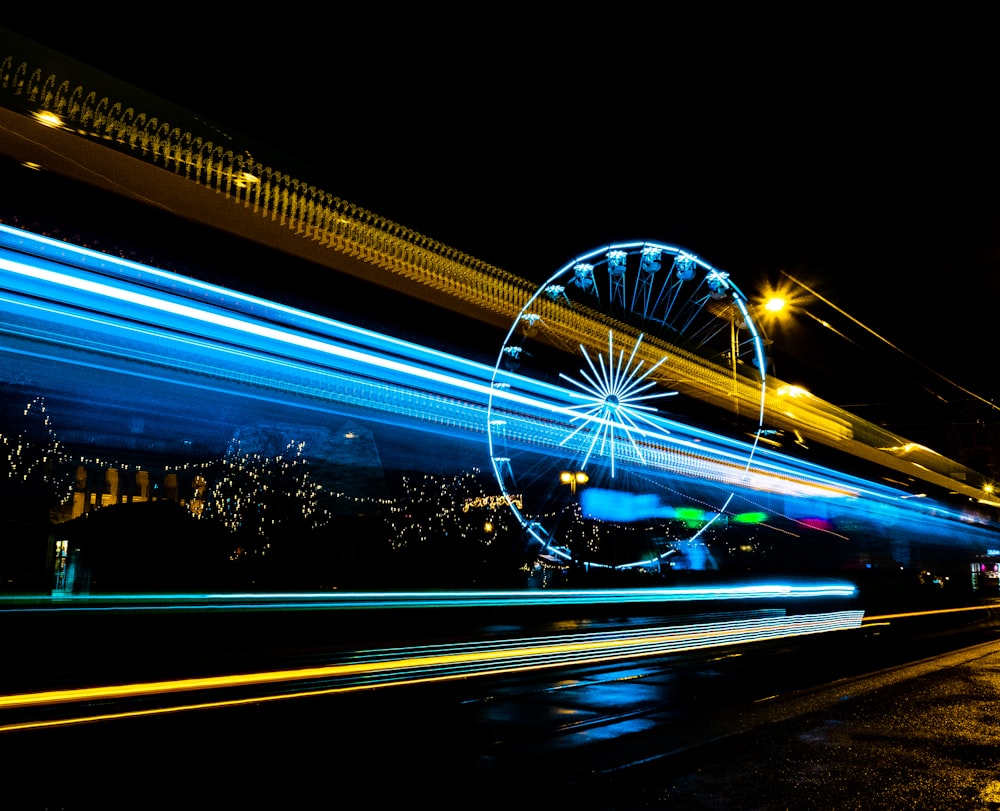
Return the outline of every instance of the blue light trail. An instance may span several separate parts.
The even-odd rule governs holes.
[[[265,300],[0,225],[0,333],[6,337],[0,350],[12,358],[97,369],[279,403],[296,409],[360,415],[378,422],[471,439],[484,437],[487,402],[507,423],[507,436],[542,455],[568,443],[564,426],[579,418],[580,393],[567,388],[521,377],[515,390],[493,385],[495,369],[463,358]],[[760,510],[795,521],[821,514],[873,522],[906,521],[908,533],[965,544],[972,548],[995,546],[994,528],[957,509],[880,484],[650,413],[629,427],[630,442],[641,448],[643,474],[667,487],[702,488],[709,494],[721,486],[737,493],[730,511]],[[618,452],[593,446],[592,454]],[[614,464],[624,469],[629,460],[621,457]],[[745,464],[752,447],[753,465]]]
[[[857,588],[851,583],[823,580],[747,582],[722,583],[664,588],[568,589],[537,591],[526,590],[462,591],[390,591],[246,594],[114,594],[95,596],[70,595],[41,599],[36,596],[9,596],[0,601],[0,614],[19,611],[99,611],[122,610],[130,612],[216,608],[247,610],[268,608],[321,610],[403,608],[407,609],[534,606],[538,607],[555,606],[665,604],[710,601],[795,600],[855,597]]]

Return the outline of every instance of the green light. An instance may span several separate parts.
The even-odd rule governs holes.
[[[762,523],[768,519],[768,515],[766,513],[757,511],[758,512],[750,512],[734,515],[731,520],[736,523],[747,524],[755,524]]]
[[[700,509],[692,507],[679,507],[675,509],[675,517],[686,522],[703,522],[707,520],[705,512]]]

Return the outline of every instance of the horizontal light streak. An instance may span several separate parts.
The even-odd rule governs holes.
[[[59,705],[115,701],[191,692],[302,683],[302,692],[286,693],[283,697],[314,695],[380,686],[384,687],[574,665],[590,665],[728,645],[858,628],[864,614],[860,610],[784,616],[778,612],[750,618],[745,617],[621,632],[613,631],[505,640],[498,642],[466,642],[437,646],[360,652],[350,661],[325,666],[45,691],[0,696],[0,711],[48,708]],[[0,726],[0,731],[70,723],[125,716],[133,713],[125,712],[33,722],[16,721]],[[186,704],[184,709],[224,705],[229,701]],[[342,682],[328,687],[316,687],[317,680]],[[148,712],[165,712],[180,709],[175,707]]]
[[[864,624],[875,623],[882,624],[897,619],[920,617],[975,611],[981,611],[994,612],[1000,610],[1000,603],[993,604],[922,610],[871,616],[865,617]]]
[[[91,280],[17,262],[0,257],[0,270],[41,280],[76,292],[85,291],[113,301],[130,303],[145,310],[178,316],[191,322],[190,330],[197,330],[199,325],[213,325],[235,333],[229,340],[237,341],[239,335],[251,335],[285,345],[392,371],[488,396],[491,389],[488,385],[406,363],[282,329],[125,288],[121,286]]]
[[[630,427],[630,432],[637,445],[618,460],[620,469],[641,469],[643,476],[678,476],[690,479],[726,483],[729,487],[757,490],[785,495],[816,498],[858,498],[863,492],[859,485],[821,475],[773,458],[755,458],[748,464],[750,444],[732,445],[723,437],[701,432],[680,423],[649,415],[645,421],[659,430],[650,430],[643,426]],[[504,409],[494,411],[494,419],[503,421],[504,442],[516,452],[535,452],[558,451],[572,457],[575,451],[581,458],[588,454],[593,458],[608,456],[611,450],[591,449],[595,433],[616,427],[614,421],[596,417],[591,420],[593,433],[578,431],[567,438],[567,427],[578,415],[567,408],[551,408],[550,412],[566,418],[566,423],[555,423],[537,415]],[[502,396],[510,398],[511,392],[505,389]]]
[[[426,389],[415,389],[330,367],[323,367],[207,341],[191,336],[165,333],[151,328],[122,323],[88,313],[68,312],[53,305],[42,305],[0,295],[0,305],[30,311],[37,317],[51,321],[58,319],[80,330],[60,340],[53,330],[42,338],[48,343],[59,343],[71,349],[87,348],[88,342],[83,336],[86,330],[100,330],[106,335],[116,334],[118,339],[129,344],[127,349],[116,353],[130,361],[146,361],[148,370],[161,369],[171,364],[185,374],[194,374],[239,385],[266,379],[269,388],[334,405],[345,403],[399,415],[408,414],[427,422],[452,425],[468,431],[482,430],[482,404],[461,400]],[[158,373],[129,371],[130,375],[167,382],[177,382],[162,371]],[[36,349],[20,350],[7,347],[6,352],[59,361],[57,355],[41,355]],[[116,370],[110,363],[96,364],[73,360],[74,365],[110,371]],[[225,388],[186,380],[185,385],[225,393]],[[156,355],[141,352],[136,345],[143,341],[156,344]],[[241,393],[245,397],[276,402],[274,397],[264,395],[262,391],[255,394]],[[99,358],[106,351],[104,346],[93,344]],[[20,333],[29,339],[39,337],[23,328]],[[194,360],[208,355],[214,357],[211,362]],[[299,402],[298,407],[320,407]]]
[[[533,607],[587,605],[626,605],[718,601],[776,600],[856,597],[857,589],[853,583],[833,580],[806,581],[799,582],[718,583],[714,585],[627,589],[565,589],[538,591],[517,590],[461,591],[401,591],[235,594],[115,594],[92,596],[74,595],[49,598],[11,595],[0,600],[0,613],[16,611],[162,611],[215,609],[224,610],[259,609],[396,609],[484,607]]]
[[[234,349],[241,339],[232,335],[218,345],[206,340],[193,323],[188,336],[139,327],[127,313],[117,313],[124,323],[90,313],[79,313],[67,309],[81,290],[104,297],[110,302],[127,302],[153,312],[168,314],[287,345],[318,352],[359,365],[363,369],[376,369],[403,375],[411,387],[429,382],[486,397],[490,395],[538,414],[549,414],[568,421],[576,414],[569,405],[578,395],[554,386],[533,385],[532,393],[492,388],[484,382],[491,369],[455,359],[451,363],[480,375],[479,381],[447,373],[272,326],[138,291],[107,283],[0,257],[0,270],[63,287],[62,295],[48,294],[59,303],[55,306],[9,300],[9,304],[38,310],[38,318],[68,317],[80,319],[91,327],[108,331],[121,330],[149,341],[182,341],[188,349],[239,355],[242,361],[269,364],[288,364],[287,372],[315,373],[320,379],[331,372],[323,367],[311,367],[299,361],[285,361],[260,352],[267,350]],[[675,470],[670,449],[650,446],[650,470],[682,475],[789,494],[820,496],[854,496],[856,491],[817,481],[806,482],[793,476],[776,476],[763,470],[745,471],[745,453],[727,449],[725,438],[698,431],[689,439],[690,428],[671,421],[664,421],[662,432],[636,431],[645,437],[670,446],[685,447],[698,455],[685,456],[686,470]],[[545,421],[523,413],[520,417],[535,428],[537,443],[543,447],[557,447],[562,436]],[[154,316],[148,313],[142,319],[155,326]],[[419,358],[420,352],[416,346],[405,345]],[[712,436],[714,444],[698,440]],[[437,353],[436,360],[450,357]],[[371,381],[357,383],[371,387]]]
[[[62,264],[67,263],[90,274],[111,275],[117,280],[130,279],[148,289],[158,289],[166,293],[193,296],[200,302],[229,308],[240,307],[244,312],[269,319],[285,319],[313,329],[331,330],[355,337],[367,346],[377,346],[406,354],[419,353],[422,357],[436,358],[446,365],[453,364],[457,359],[447,353],[313,313],[160,269],[0,224],[0,246],[8,246],[21,255],[27,250],[32,254]],[[468,366],[482,366],[470,361],[463,361]]]
[[[36,340],[59,341],[79,349],[136,358],[152,365],[177,365],[162,340],[191,353],[190,369],[254,385],[255,376],[268,376],[268,387],[313,401],[368,407],[363,395],[371,392],[376,378],[383,391],[396,386],[399,394],[382,403],[372,399],[371,413],[382,412],[428,424],[432,429],[480,434],[486,429],[474,413],[492,398],[511,407],[510,420],[524,420],[527,441],[542,449],[554,449],[565,434],[551,428],[572,418],[573,392],[520,379],[509,388],[489,385],[494,368],[225,289],[1,226],[0,243],[9,247],[0,258],[0,285],[24,296],[17,304],[37,307],[31,325],[15,325],[8,309],[4,327]],[[663,432],[649,432],[653,473],[711,486],[721,481],[736,489],[789,495],[806,504],[814,496],[836,500],[852,511],[867,513],[877,503],[916,516],[928,532],[965,518],[934,503],[906,503],[898,490],[757,448],[750,468],[745,465],[749,444],[663,419]],[[99,332],[83,339],[64,318],[91,318],[91,327],[110,336],[102,346]],[[416,407],[407,408],[401,400],[418,395],[425,397]],[[689,449],[692,459],[679,459],[673,448]],[[356,398],[344,392],[353,384],[363,391]],[[130,330],[131,340],[120,346],[121,330]],[[248,371],[233,372],[231,364],[245,364]],[[315,376],[315,387],[295,375]]]

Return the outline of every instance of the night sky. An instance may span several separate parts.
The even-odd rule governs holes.
[[[864,409],[923,399],[950,402],[934,419],[963,419],[958,405],[998,395],[995,304],[1000,288],[1000,211],[991,72],[974,35],[987,21],[901,21],[826,21],[822,31],[775,19],[649,21],[615,16],[543,24],[510,16],[475,19],[387,18],[388,13],[353,12],[326,20],[272,20],[208,15],[188,32],[164,20],[160,29],[84,17],[38,28],[12,18],[3,25],[242,132],[314,170],[318,186],[484,260],[539,282],[577,255],[609,242],[647,238],[683,246],[726,272],[751,299],[767,285],[796,278],[848,316],[794,286],[812,315],[771,331],[778,376],[804,385],[831,402]],[[899,428],[915,420],[898,410]],[[830,322],[837,334],[816,324],[815,317]]]

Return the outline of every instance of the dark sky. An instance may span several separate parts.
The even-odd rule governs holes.
[[[83,16],[39,29],[14,19],[4,25],[248,135],[315,168],[316,180],[331,192],[521,276],[542,281],[573,257],[614,240],[653,239],[683,246],[727,272],[749,296],[791,274],[855,320],[806,295],[806,307],[846,336],[840,339],[807,317],[773,335],[777,354],[789,354],[779,376],[795,374],[827,400],[892,399],[894,375],[920,376],[948,400],[998,394],[996,301],[1000,292],[1000,210],[992,70],[975,34],[987,21],[956,20],[953,32],[942,20],[825,21],[823,26],[785,19],[657,20],[619,15],[546,24],[508,12],[504,17],[405,19],[381,11],[292,21],[206,14],[198,25],[100,21]]]

